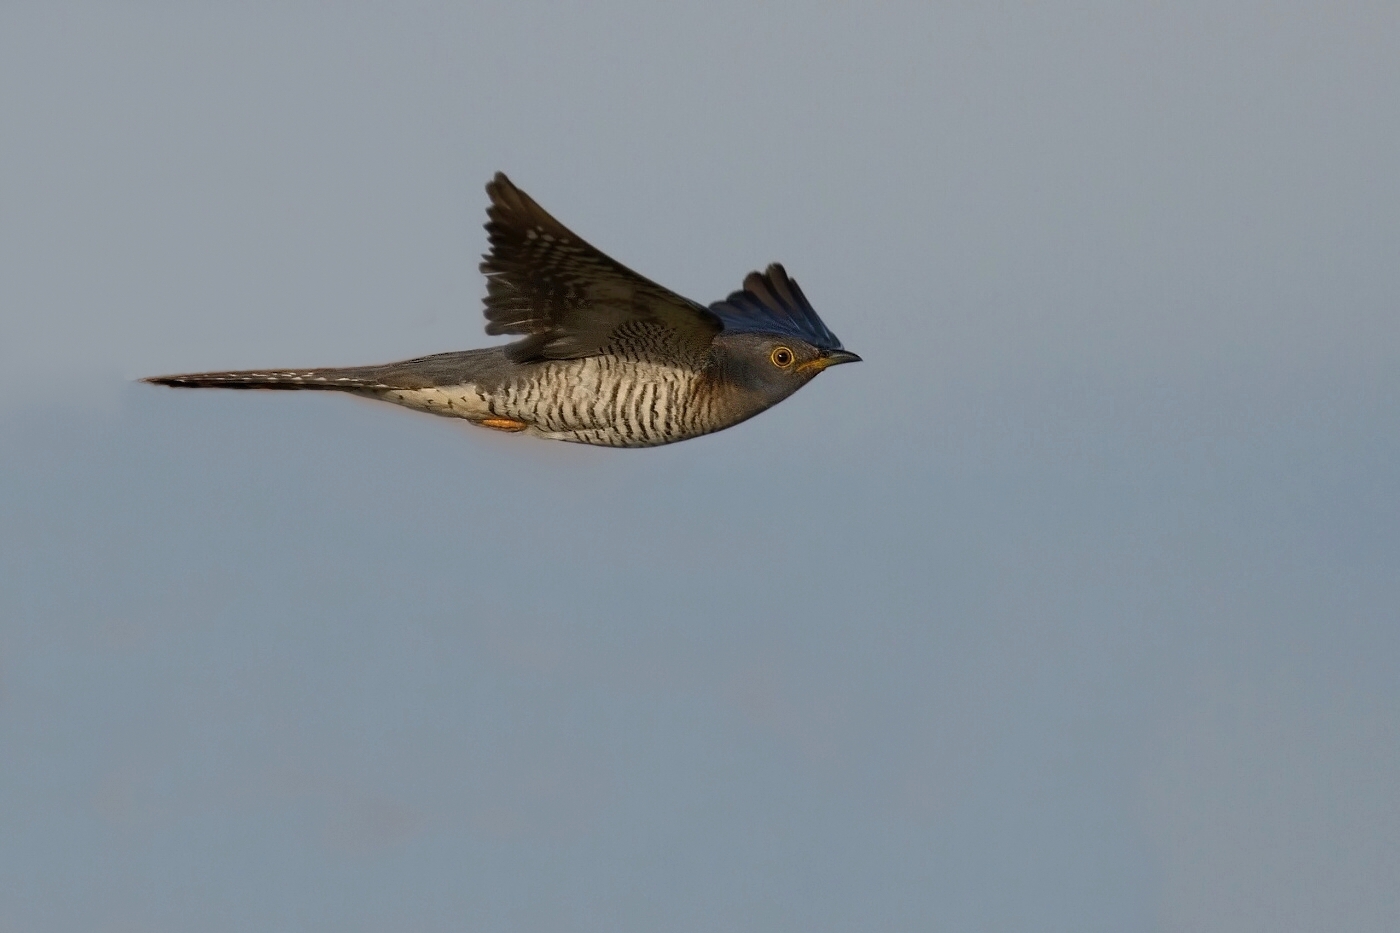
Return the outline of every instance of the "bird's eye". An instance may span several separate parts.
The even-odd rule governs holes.
[[[770,355],[770,360],[776,367],[784,369],[790,366],[794,360],[794,355],[792,350],[784,346],[780,346],[773,349]]]

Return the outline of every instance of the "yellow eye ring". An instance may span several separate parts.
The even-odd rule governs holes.
[[[770,354],[770,361],[777,367],[784,370],[793,364],[795,357],[793,351],[789,348],[785,346],[778,346],[773,349]]]

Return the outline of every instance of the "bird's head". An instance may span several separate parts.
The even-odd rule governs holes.
[[[709,308],[723,323],[723,331],[713,339],[719,378],[751,398],[762,409],[786,398],[824,369],[842,363],[860,361],[860,356],[843,349],[835,335],[825,326],[800,289],[779,264],[771,264],[763,274],[755,272],[746,277],[743,289]]]
[[[826,368],[843,363],[859,361],[860,357],[841,348],[825,349],[789,334],[739,333],[721,333],[714,340],[718,375],[726,383],[756,397],[768,407],[786,398]]]

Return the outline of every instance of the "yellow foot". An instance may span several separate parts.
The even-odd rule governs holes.
[[[509,432],[516,432],[524,430],[528,427],[527,423],[507,418],[487,418],[474,421],[475,424],[494,429]]]

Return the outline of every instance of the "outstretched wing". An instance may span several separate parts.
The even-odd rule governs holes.
[[[725,300],[711,304],[709,309],[721,320],[726,331],[789,335],[801,339],[821,350],[841,350],[841,342],[825,325],[807,300],[796,282],[790,278],[780,264],[775,263],[768,266],[764,273],[752,272],[745,278],[743,290],[731,293]]]
[[[571,359],[599,355],[620,341],[635,350],[682,362],[703,358],[713,337],[722,329],[719,318],[712,312],[635,273],[588,244],[557,221],[500,172],[486,187],[491,200],[486,227],[491,247],[479,268],[487,276],[488,290],[485,305],[488,335],[519,334],[526,338],[506,347],[507,355],[518,362],[546,359]]]

